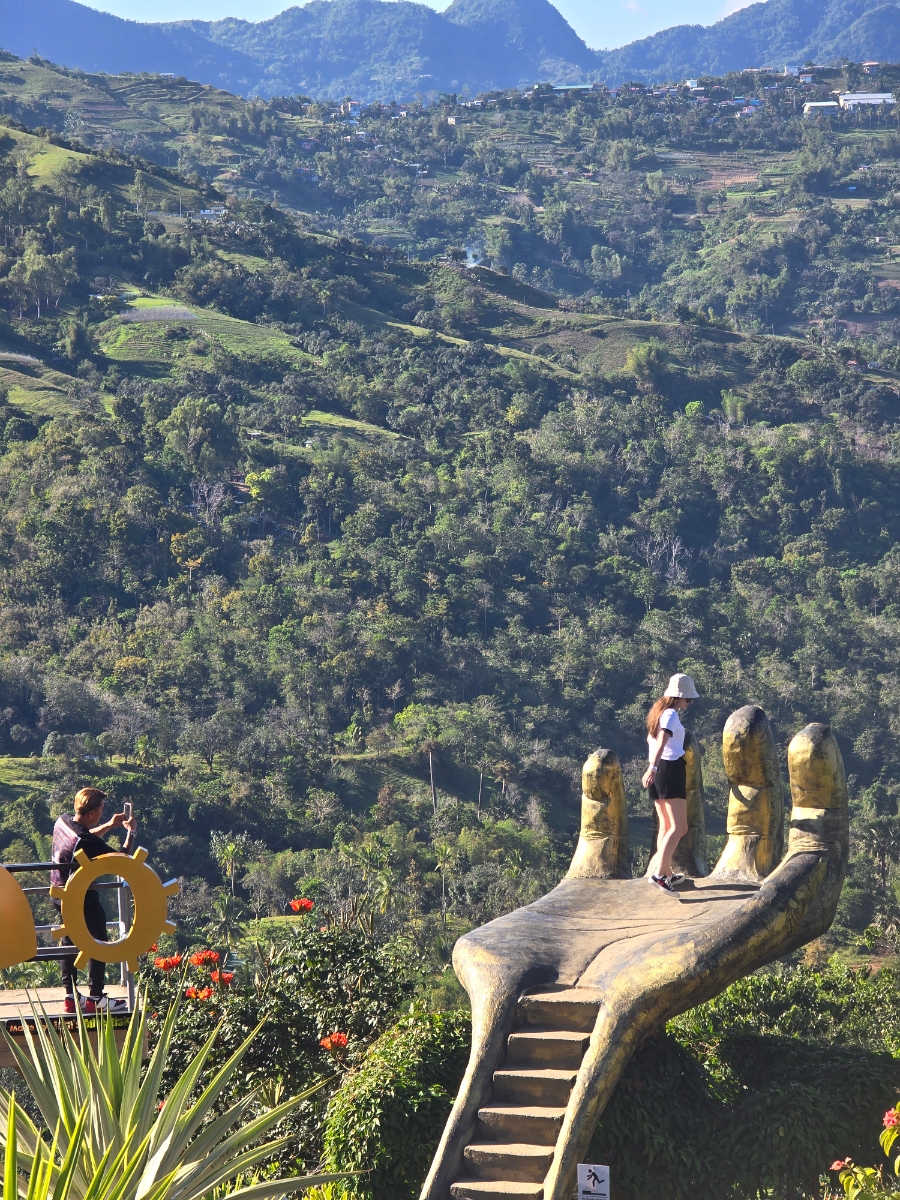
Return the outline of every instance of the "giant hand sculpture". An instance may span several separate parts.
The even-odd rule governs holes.
[[[714,872],[706,877],[699,746],[688,752],[689,836],[681,860],[693,877],[673,896],[643,879],[629,879],[627,818],[620,766],[614,752],[602,749],[588,759],[584,769],[581,837],[568,875],[547,897],[461,937],[454,950],[454,966],[471,999],[473,1026],[471,1059],[422,1194],[422,1199],[528,1197],[532,1200],[571,1200],[577,1164],[586,1153],[594,1128],[628,1060],[642,1040],[670,1018],[714,996],[733,981],[821,935],[832,924],[848,853],[847,789],[840,751],[828,725],[810,724],[794,737],[787,754],[793,803],[787,856],[780,862],[783,799],[774,741],[765,712],[750,705],[733,714],[724,730],[724,757],[729,784],[729,840]]]

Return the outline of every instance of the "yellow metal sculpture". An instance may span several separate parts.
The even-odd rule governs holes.
[[[90,860],[82,849],[75,852],[75,858],[79,869],[70,876],[63,888],[54,885],[50,889],[51,897],[61,902],[62,925],[51,932],[55,941],[67,936],[79,950],[75,965],[81,968],[90,958],[107,962],[127,962],[131,970],[136,970],[139,956],[147,952],[163,932],[174,932],[176,926],[167,920],[167,898],[180,890],[178,882],[173,880],[163,884],[154,870],[145,863],[149,853],[143,848],[137,848],[132,856],[119,853],[105,854]],[[128,884],[134,899],[134,914],[131,929],[125,937],[113,942],[101,942],[92,937],[87,927],[84,914],[84,901],[87,890],[100,876],[116,874]]]
[[[163,884],[154,870],[146,864],[147,850],[139,847],[132,856],[120,853],[105,854],[90,861],[82,850],[75,853],[78,869],[68,879],[65,887],[52,886],[49,890],[51,896],[61,902],[62,925],[51,931],[55,941],[67,935],[79,951],[75,964],[82,966],[88,958],[109,962],[127,962],[132,970],[136,969],[138,956],[147,952],[162,932],[174,932],[175,926],[167,920],[167,898],[180,890],[176,879]],[[26,895],[11,873],[0,865],[0,969],[35,958],[38,948],[33,916]],[[131,928],[125,937],[113,942],[100,942],[93,938],[87,928],[84,916],[85,892],[103,875],[115,875],[125,880],[134,897],[134,916]]]
[[[0,866],[0,968],[10,967],[33,958],[37,952],[37,938],[31,911],[27,898],[12,874]]]
[[[730,716],[722,741],[729,788],[728,842],[717,867],[707,875],[700,748],[695,740],[687,749],[689,831],[677,862],[691,878],[673,895],[629,877],[627,816],[620,764],[611,750],[600,750],[585,762],[581,836],[568,876],[547,897],[461,937],[454,950],[454,966],[471,999],[473,1032],[470,1062],[422,1193],[422,1200],[496,1200],[513,1196],[541,1200],[571,1200],[577,1164],[583,1158],[598,1120],[628,1060],[643,1039],[674,1016],[710,998],[737,979],[821,935],[832,924],[848,853],[847,787],[839,749],[828,725],[810,724],[793,738],[787,755],[793,803],[787,854],[781,862],[783,795],[774,740],[764,711],[749,705]]]

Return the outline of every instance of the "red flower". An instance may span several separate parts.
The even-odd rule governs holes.
[[[900,1113],[898,1113],[897,1109],[891,1109],[884,1114],[883,1123],[886,1128],[897,1126],[900,1122]]]
[[[182,961],[182,955],[178,953],[170,957],[157,957],[154,961],[154,965],[159,969],[165,971],[169,971],[177,969],[180,965]]]
[[[148,953],[158,953],[158,945],[155,941],[149,948]]]
[[[213,964],[219,961],[220,955],[218,952],[207,949],[198,951],[191,955],[189,960],[192,965],[200,967],[208,964]]]
[[[214,995],[214,989],[210,987],[199,988],[195,986],[190,986],[185,991],[185,996],[191,999],[208,1000]]]
[[[298,898],[290,901],[290,908],[296,913],[307,913],[313,910],[314,902],[307,898]]]
[[[234,974],[235,973],[217,970],[211,972],[210,977],[213,982],[222,984],[223,986],[227,986],[231,984],[234,978]]]
[[[346,1048],[348,1044],[348,1035],[342,1032],[335,1032],[320,1040],[320,1045],[330,1053],[334,1053],[342,1050]]]

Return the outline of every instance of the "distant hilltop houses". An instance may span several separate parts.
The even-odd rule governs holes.
[[[876,106],[894,106],[896,102],[895,94],[888,92],[881,93],[836,93],[838,100],[830,101],[809,102],[804,105],[804,114],[810,116],[818,113],[841,109],[852,111],[858,108]]]
[[[616,86],[609,86],[603,82],[534,83],[530,90],[546,94],[576,95],[602,91],[615,96],[623,92],[646,92],[658,96],[689,91],[694,104],[737,109],[735,117],[750,116],[764,105],[764,100],[739,95],[723,98],[721,87],[712,88],[719,95],[711,96],[699,77],[687,77],[675,86],[636,81]],[[859,63],[845,63],[841,66],[818,64],[747,67],[733,74],[761,76],[772,80],[771,84],[763,84],[763,90],[771,91],[785,86],[807,88],[822,86],[829,72],[834,75],[852,65],[866,74],[877,74],[883,65],[873,59]],[[835,100],[810,100],[803,105],[804,114],[811,115],[826,110],[852,110],[867,106],[894,106],[897,102],[894,92],[835,92]],[[374,108],[397,117],[406,117],[410,107],[396,102],[368,104],[364,101],[347,98],[333,109],[331,118],[351,125],[356,124],[366,109]],[[496,92],[482,95],[472,100],[455,99],[452,108],[479,108],[486,104],[497,103]],[[457,116],[448,116],[448,123],[455,126],[459,120]],[[510,95],[520,92],[521,86],[509,90]]]

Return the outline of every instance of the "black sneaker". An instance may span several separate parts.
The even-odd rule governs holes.
[[[664,876],[654,875],[650,877],[652,882],[660,888],[669,892],[673,892],[674,890],[668,878]]]

